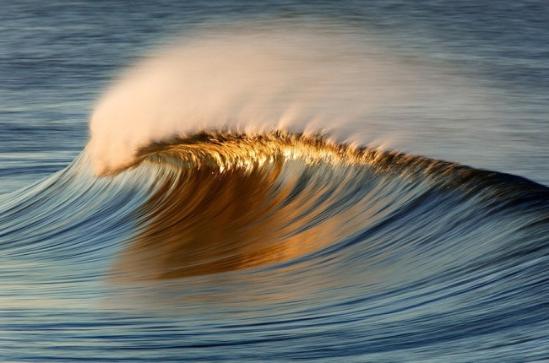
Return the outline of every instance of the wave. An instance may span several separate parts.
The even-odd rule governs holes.
[[[239,357],[250,347],[287,353],[294,359],[349,356],[399,360],[450,357],[465,361],[472,357],[521,357],[521,353],[546,358],[549,236],[549,189],[528,179],[378,147],[353,133],[374,131],[367,125],[353,122],[389,100],[388,89],[399,88],[416,68],[405,66],[374,76],[387,65],[353,56],[344,60],[320,57],[328,48],[337,55],[338,41],[319,41],[317,36],[298,37],[292,44],[285,32],[283,42],[263,42],[247,33],[232,40],[224,37],[191,43],[148,60],[121,78],[99,103],[90,121],[91,139],[83,153],[65,169],[41,181],[0,198],[0,282],[7,287],[0,295],[0,308],[18,323],[6,326],[13,331],[28,323],[50,333],[61,315],[81,320],[86,328],[67,326],[75,345],[66,347],[67,354],[104,354],[103,345],[96,351],[98,333],[125,354],[136,341],[140,348],[146,338],[163,355],[166,348],[199,349],[197,356],[204,358],[203,347],[229,349]],[[168,320],[145,314],[143,306],[170,315]],[[334,336],[341,342],[334,351]],[[137,315],[127,312],[138,305]],[[366,83],[373,87],[359,92]],[[80,342],[91,345],[82,350]]]
[[[139,150],[133,168],[153,167],[155,177],[154,190],[136,212],[145,222],[129,246],[122,252],[111,273],[115,280],[167,279],[232,271],[246,268],[302,262],[359,242],[366,251],[381,233],[395,234],[388,245],[376,246],[382,249],[442,244],[449,248],[466,249],[477,241],[468,237],[486,229],[486,225],[501,219],[514,219],[511,226],[497,229],[498,239],[474,255],[466,254],[468,260],[482,259],[502,248],[501,243],[523,229],[538,228],[546,224],[549,198],[549,188],[517,176],[476,169],[460,165],[392,151],[334,143],[323,137],[277,132],[251,135],[222,132],[203,132],[187,138],[153,144]],[[459,230],[461,244],[454,241]]]

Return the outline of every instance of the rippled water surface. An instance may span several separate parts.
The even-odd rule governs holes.
[[[542,1],[493,2],[461,1],[234,2],[137,2],[20,1],[2,4],[0,15],[0,360],[8,362],[49,361],[284,361],[297,360],[363,362],[428,361],[549,361],[549,146],[549,6]]]

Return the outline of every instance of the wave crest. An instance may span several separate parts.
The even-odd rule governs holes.
[[[237,29],[227,28],[223,36],[204,33],[189,35],[181,42],[154,52],[123,73],[98,101],[90,120],[90,153],[96,173],[102,175],[134,163],[139,150],[155,143],[162,143],[177,138],[186,138],[204,131],[228,130],[232,133],[261,134],[276,132],[329,135],[332,140],[339,142],[354,142],[361,145],[388,145],[396,136],[395,125],[384,126],[380,120],[380,113],[406,108],[412,110],[422,109],[421,102],[436,103],[447,110],[462,109],[462,99],[466,93],[455,87],[460,82],[446,80],[447,76],[438,74],[434,78],[431,70],[394,55],[369,37],[361,37],[341,31],[330,35],[291,28],[275,31],[243,26]],[[407,125],[401,122],[397,129],[406,129]]]

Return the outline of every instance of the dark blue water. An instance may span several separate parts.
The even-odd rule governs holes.
[[[234,2],[135,2],[20,1],[1,3],[0,18],[0,361],[278,361],[301,360],[365,362],[424,361],[549,361],[549,223],[549,164],[549,5],[542,1],[491,2],[459,1]],[[122,70],[160,45],[196,37],[202,31],[226,38],[237,28],[256,29],[269,44],[268,34],[289,28],[375,45],[367,53],[378,60],[389,54],[403,67],[419,67],[418,80],[386,85],[412,96],[379,102],[357,130],[370,132],[375,143],[406,153],[398,157],[386,155],[373,162],[332,164],[325,160],[303,161],[303,155],[278,165],[286,144],[265,164],[244,158],[250,171],[224,174],[207,163],[212,178],[192,166],[166,161],[163,148],[138,167],[111,177],[95,178],[84,150],[89,138],[88,121],[100,96]],[[448,165],[406,155],[410,153],[453,162]],[[335,58],[348,59],[356,50],[349,47]],[[224,140],[219,154],[229,153]],[[117,281],[119,270],[130,277]]]

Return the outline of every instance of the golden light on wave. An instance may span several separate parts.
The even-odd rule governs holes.
[[[320,208],[310,208],[313,200],[307,200],[302,196],[293,199],[290,195],[296,184],[291,175],[281,175],[286,163],[294,158],[302,160],[307,164],[322,161],[335,162],[347,158],[336,148],[327,148],[301,138],[289,136],[282,143],[280,136],[243,138],[217,135],[202,135],[186,141],[168,145],[157,145],[142,151],[141,156],[150,162],[174,166],[165,168],[161,184],[140,213],[151,217],[146,227],[122,255],[115,267],[115,275],[131,279],[159,279],[191,276],[235,270],[288,260],[315,251],[334,238],[338,231],[341,220],[334,218],[322,223],[315,223],[313,228],[304,228],[308,219],[313,218],[307,211]]]
[[[222,172],[232,169],[251,171],[267,162],[295,160],[300,160],[308,164],[326,163],[334,165],[345,165],[378,164],[379,160],[384,159],[391,153],[377,149],[365,148],[357,148],[352,145],[334,143],[320,135],[307,136],[303,134],[296,134],[277,131],[269,133],[257,134],[239,134],[218,132],[214,133],[201,133],[188,138],[170,140],[169,142],[159,143],[143,148],[139,151],[133,166],[145,160],[153,162],[167,162],[179,167],[186,166],[191,168],[210,167]]]

